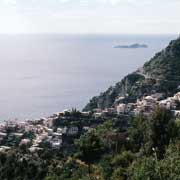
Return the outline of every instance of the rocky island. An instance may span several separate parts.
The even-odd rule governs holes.
[[[113,47],[115,48],[119,48],[126,49],[130,49],[143,48],[148,48],[148,45],[144,44],[140,44],[136,43],[137,44],[127,45],[118,45]]]

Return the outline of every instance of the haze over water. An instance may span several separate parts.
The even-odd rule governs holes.
[[[140,67],[156,53],[166,46],[170,40],[175,39],[176,35],[123,35],[15,35],[1,35],[0,40],[0,121],[10,119],[39,118],[37,117],[47,116],[65,109],[75,107],[79,109],[83,108],[92,96],[97,95],[101,92],[106,90],[110,86],[121,80],[124,76]],[[119,45],[129,45],[134,43],[148,44],[149,48],[135,49],[117,49],[112,47]]]

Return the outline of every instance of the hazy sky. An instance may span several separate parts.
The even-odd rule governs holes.
[[[133,33],[131,34],[140,33],[161,33],[180,33],[180,0],[0,0],[0,33]]]

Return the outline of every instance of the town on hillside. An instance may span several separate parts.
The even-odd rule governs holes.
[[[74,144],[74,139],[78,138],[83,134],[91,131],[104,122],[110,119],[114,120],[121,123],[122,128],[127,128],[130,124],[131,117],[139,114],[143,114],[148,117],[155,109],[158,106],[170,110],[177,120],[180,116],[180,92],[177,92],[173,97],[169,97],[164,100],[162,94],[158,93],[149,96],[145,96],[135,102],[137,103],[123,103],[123,99],[126,97],[119,97],[116,104],[113,108],[99,109],[94,109],[90,112],[80,112],[75,109],[69,110],[65,110],[62,112],[56,113],[51,116],[46,118],[42,118],[34,120],[28,120],[23,122],[11,121],[6,121],[0,125],[0,152],[5,152],[15,147],[27,147],[30,153],[33,153],[38,151],[42,151],[45,147],[56,150],[60,150],[66,154],[73,153],[75,147]]]

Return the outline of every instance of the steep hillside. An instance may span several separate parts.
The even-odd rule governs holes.
[[[169,96],[175,93],[177,89],[180,84],[180,38],[176,39],[178,40],[171,41],[167,48],[156,54],[151,60],[144,64],[144,66],[136,71],[130,74],[125,77],[119,82],[114,86],[111,87],[106,91],[98,96],[92,98],[89,102],[84,109],[84,111],[91,110],[95,108],[99,108],[104,109],[104,108],[113,107],[117,104],[122,101],[127,102],[132,102],[136,101],[136,99],[141,97],[145,95],[158,94],[160,93],[163,97]]]

